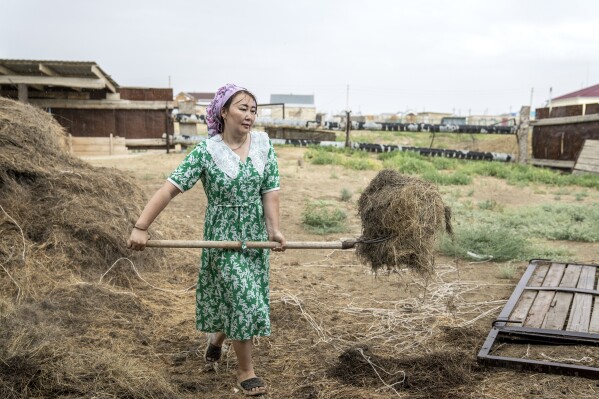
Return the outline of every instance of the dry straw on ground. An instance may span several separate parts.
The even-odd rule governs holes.
[[[203,341],[193,330],[193,293],[179,297],[142,283],[136,270],[158,285],[187,285],[197,277],[197,252],[178,262],[169,252],[169,262],[189,272],[179,273],[158,269],[166,264],[159,249],[133,254],[125,249],[125,240],[144,200],[141,189],[128,176],[112,169],[95,168],[66,154],[63,144],[64,133],[49,115],[32,107],[0,98],[0,398],[199,398],[219,399],[242,396],[234,392],[236,360],[227,352],[220,373],[201,373]],[[522,383],[513,372],[491,381],[476,366],[476,352],[487,333],[491,318],[506,302],[472,294],[485,291],[486,285],[475,281],[456,281],[457,269],[438,264],[430,278],[416,275],[409,284],[403,284],[401,298],[392,293],[377,297],[356,281],[365,295],[343,292],[335,282],[350,270],[362,280],[362,270],[351,252],[336,250],[334,259],[324,256],[319,265],[304,262],[286,267],[279,262],[272,272],[275,278],[271,295],[273,336],[256,340],[255,364],[270,386],[272,398],[333,399],[418,398],[522,397]],[[536,397],[562,397],[563,379],[534,376]],[[584,397],[580,392],[590,392],[585,382],[569,385],[571,396]],[[412,273],[390,273],[390,277],[410,280]],[[165,224],[159,224],[165,237],[176,235]],[[131,258],[138,269],[133,269],[127,261],[114,262],[124,257]],[[443,213],[435,210],[435,223],[442,223]],[[369,239],[389,232],[376,230]],[[436,193],[432,186],[421,199]],[[321,279],[325,276],[334,277],[329,284]],[[492,390],[498,381],[501,388]]]
[[[436,241],[445,226],[445,230],[451,234],[451,218],[450,209],[444,205],[442,198],[435,185],[415,177],[403,175],[396,171],[388,169],[379,172],[360,196],[358,204],[358,211],[361,218],[363,231],[362,238],[368,240],[388,237],[389,239],[378,243],[360,244],[355,251],[360,259],[370,264],[373,270],[377,271],[382,268],[393,269],[406,266],[421,272],[431,273],[434,263],[434,252]]]
[[[69,155],[65,143],[65,132],[48,113],[34,107],[0,97],[0,398],[79,396],[98,394],[113,397],[145,398],[152,397],[171,397],[175,391],[152,365],[127,355],[126,351],[111,350],[113,337],[122,345],[135,340],[151,313],[137,297],[123,292],[134,276],[132,268],[117,268],[104,278],[109,284],[92,283],[116,260],[122,257],[130,257],[148,270],[156,266],[161,252],[132,255],[126,247],[126,238],[143,202],[143,193],[132,179],[120,171],[93,167]]]

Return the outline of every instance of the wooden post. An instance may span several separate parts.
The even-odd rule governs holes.
[[[526,164],[528,160],[528,139],[530,127],[530,106],[522,106],[520,112],[520,121],[517,132],[516,131],[518,146],[518,163]]]
[[[345,147],[348,148],[350,147],[350,134],[351,122],[350,117],[351,111],[346,111],[346,127],[345,132],[346,134]]]
[[[170,146],[169,134],[169,130],[168,123],[169,123],[168,106],[169,105],[165,104],[165,122],[166,142],[166,153],[169,154],[170,152],[169,146]]]
[[[28,88],[27,84],[25,84],[19,83],[17,87],[18,87],[18,99],[20,102],[27,103],[28,101]]]
[[[114,134],[110,133],[109,140],[109,154],[110,156],[113,155],[113,135]]]

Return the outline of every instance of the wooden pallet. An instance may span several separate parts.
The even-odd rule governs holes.
[[[587,139],[583,145],[583,147],[574,166],[573,171],[574,174],[583,173],[595,173],[599,174],[599,140],[589,140]]]
[[[498,356],[492,354],[495,341],[515,337],[540,343],[594,345],[599,347],[599,283],[597,279],[599,265],[589,264],[563,263],[539,260],[533,260],[530,264],[493,326],[478,356],[479,362],[488,365],[538,371],[551,373],[582,376],[599,380],[599,368],[555,362]]]

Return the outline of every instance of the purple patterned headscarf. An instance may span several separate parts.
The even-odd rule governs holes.
[[[246,89],[233,84],[229,83],[217,90],[214,98],[208,106],[206,110],[206,118],[208,129],[208,133],[209,137],[222,133],[224,127],[221,115],[222,106],[236,93]]]

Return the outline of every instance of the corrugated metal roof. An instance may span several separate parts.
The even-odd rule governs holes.
[[[0,65],[20,75],[41,76],[46,76],[40,69],[40,64],[50,68],[62,77],[71,77],[98,78],[92,71],[92,66],[95,66],[114,87],[120,87],[96,62],[84,61],[39,60],[4,59],[3,59],[0,59]]]
[[[314,105],[314,95],[305,95],[283,94],[271,94],[270,101],[272,103],[295,104],[300,105]]]
[[[553,100],[581,97],[599,97],[599,84],[592,86],[573,92],[554,98]]]

